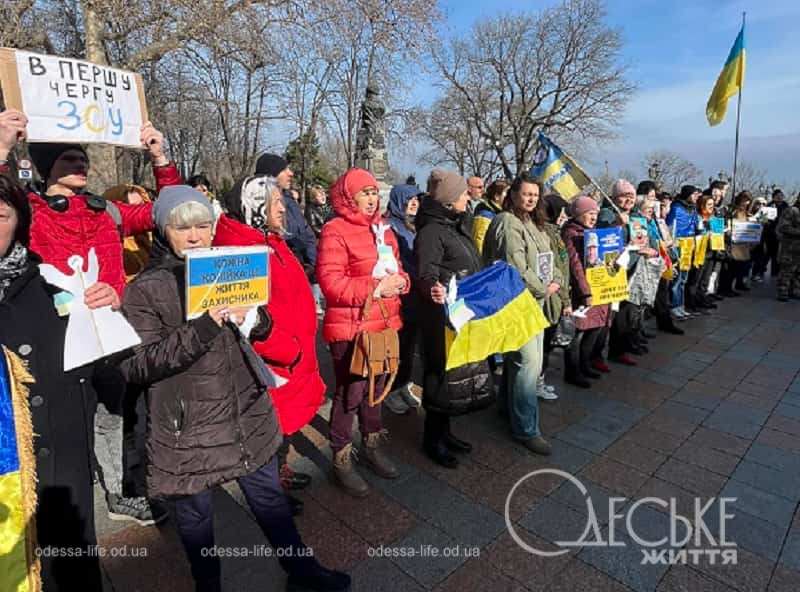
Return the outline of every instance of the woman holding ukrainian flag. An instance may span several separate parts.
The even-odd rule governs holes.
[[[461,364],[458,368],[447,370],[445,288],[453,277],[460,279],[481,271],[482,261],[474,246],[471,219],[466,213],[469,197],[466,183],[462,177],[452,172],[434,168],[428,182],[428,194],[423,200],[416,220],[417,234],[414,246],[417,268],[416,288],[420,294],[420,323],[424,339],[424,389],[423,406],[426,412],[423,450],[431,460],[448,468],[456,468],[459,463],[454,453],[468,453],[473,449],[471,444],[455,436],[451,430],[451,417],[464,414],[491,404],[493,395],[486,356],[479,362]]]

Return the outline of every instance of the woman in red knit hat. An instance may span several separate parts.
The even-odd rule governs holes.
[[[401,269],[397,240],[389,226],[382,224],[377,180],[369,172],[354,167],[335,181],[330,191],[331,202],[337,217],[323,226],[318,251],[316,274],[327,304],[323,325],[323,335],[331,350],[336,378],[336,386],[330,416],[330,439],[334,457],[334,480],[349,494],[359,497],[368,495],[368,486],[352,465],[352,432],[354,418],[358,416],[363,443],[359,459],[382,478],[398,477],[397,467],[380,450],[382,426],[380,405],[370,406],[368,402],[368,381],[349,373],[356,335],[362,331],[380,331],[387,327],[398,329],[402,326],[399,295],[408,292],[410,283],[407,274]],[[387,376],[382,374],[375,382],[375,392],[381,392]],[[374,301],[365,319],[363,313],[369,298]]]

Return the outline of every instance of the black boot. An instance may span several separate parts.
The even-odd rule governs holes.
[[[346,592],[350,590],[351,582],[351,577],[347,574],[337,571],[328,569],[320,565],[311,573],[297,574],[290,574],[287,581],[286,592]]]
[[[286,496],[289,504],[292,516],[297,516],[302,514],[304,507],[304,502],[299,499],[287,494]]]
[[[195,592],[222,592],[221,577],[216,577],[204,580],[199,580],[195,581]]]
[[[454,452],[469,453],[472,451],[473,447],[469,442],[462,440],[454,435],[448,430],[443,439],[444,445],[450,450]]]
[[[448,449],[448,447],[441,441],[434,443],[424,443],[423,450],[427,456],[436,463],[447,468],[454,469],[458,467],[459,461]]]
[[[581,371],[580,357],[578,344],[573,343],[569,348],[565,350],[564,361],[564,381],[569,384],[583,388],[591,388],[591,383]]]
[[[677,327],[671,317],[672,316],[667,315],[666,317],[659,318],[657,321],[657,329],[665,333],[676,335],[684,335],[685,331]]]

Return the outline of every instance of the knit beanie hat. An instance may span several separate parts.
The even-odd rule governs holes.
[[[696,186],[692,185],[685,185],[681,187],[680,196],[679,198],[681,201],[688,202],[692,194],[700,191]]]
[[[585,196],[580,196],[573,201],[571,207],[571,217],[576,218],[587,212],[594,211],[599,211],[599,205],[593,198],[583,195]]]
[[[456,202],[463,193],[467,191],[467,184],[463,177],[453,172],[437,168],[432,170],[428,183],[428,188],[431,198],[442,204],[450,204]]]
[[[267,175],[272,177],[276,177],[289,166],[287,160],[277,154],[265,153],[257,159],[255,174],[258,175]]]
[[[50,174],[53,166],[57,159],[65,152],[69,150],[77,150],[83,153],[88,159],[88,155],[84,147],[79,144],[55,143],[33,143],[28,146],[29,154],[38,172],[45,184],[49,181]]]
[[[208,209],[210,221],[215,219],[214,211],[210,202],[204,195],[195,189],[185,185],[166,186],[160,191],[159,196],[153,207],[152,213],[153,221],[162,234],[165,234],[165,228],[174,209],[185,203],[194,202],[201,204]]]
[[[624,179],[618,179],[614,184],[612,188],[612,198],[615,198],[621,195],[625,194],[636,195],[636,190],[632,183]]]

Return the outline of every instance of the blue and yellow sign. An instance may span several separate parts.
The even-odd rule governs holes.
[[[237,307],[251,307],[266,304],[269,300],[269,254],[266,246],[261,247],[229,247],[189,250],[186,254],[186,301],[187,319],[197,318],[210,309],[222,306]]]

